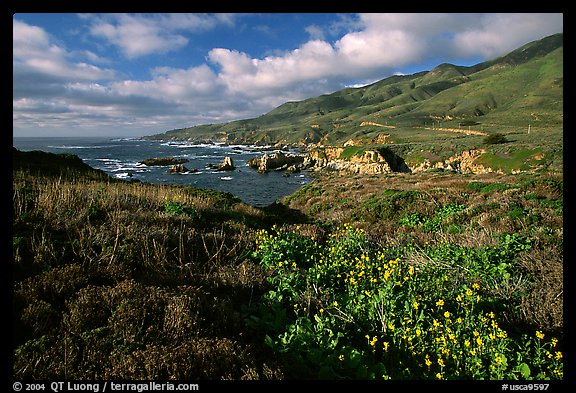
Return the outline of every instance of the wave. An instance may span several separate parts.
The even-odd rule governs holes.
[[[119,138],[111,139],[112,142],[131,141],[137,141],[135,142],[141,141],[141,139],[134,137],[127,137],[125,138]]]
[[[230,145],[223,143],[219,142],[211,143],[194,143],[182,141],[183,142],[175,141],[171,141],[167,142],[164,142],[159,145],[164,146],[171,146],[177,148],[208,148],[239,151],[246,153],[253,153],[258,154],[269,150],[273,150],[271,145],[259,146],[261,145],[242,145],[238,144]]]
[[[233,177],[229,177],[229,176],[227,177],[220,177],[220,180],[227,181],[233,180]]]
[[[46,147],[50,148],[59,149],[99,149],[106,148],[119,147],[123,145],[94,145],[90,146],[74,145],[49,145]]]
[[[212,155],[206,154],[202,155],[186,154],[181,154],[183,155],[174,156],[177,157],[187,158],[196,159],[202,159],[206,158],[211,159],[218,159],[222,160],[224,156],[220,155]]]
[[[204,148],[217,147],[216,145],[210,144],[199,143],[181,142],[166,142],[159,144],[162,146],[170,146],[178,148]]]
[[[143,173],[152,171],[147,166],[138,162],[123,162],[117,159],[107,158],[95,158],[91,159],[86,159],[86,161],[95,161],[99,162],[93,166],[106,171],[115,173],[115,176],[119,175],[114,172],[121,172],[130,171],[138,173]]]
[[[113,175],[113,177],[121,179],[127,179],[133,176],[131,174],[127,172],[123,172],[121,173],[117,173]]]

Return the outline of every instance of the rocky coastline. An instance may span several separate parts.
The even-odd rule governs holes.
[[[440,161],[433,162],[427,159],[417,163],[408,163],[401,157],[390,152],[383,154],[381,150],[368,148],[360,150],[358,153],[347,156],[345,147],[317,147],[310,149],[307,153],[295,154],[286,154],[280,151],[272,154],[266,153],[259,157],[252,158],[247,165],[261,173],[265,173],[273,170],[280,171],[284,170],[290,173],[295,173],[305,170],[317,172],[324,171],[370,175],[390,173],[414,173],[432,170],[440,170],[468,174],[500,172],[475,161],[486,151],[482,149],[468,149]]]
[[[393,173],[416,173],[434,170],[466,174],[505,173],[500,169],[494,168],[481,162],[480,158],[486,153],[486,149],[480,148],[464,149],[460,151],[455,151],[449,156],[430,158],[423,157],[415,158],[415,149],[405,151],[395,148],[391,145],[363,145],[347,143],[343,146],[327,146],[316,144],[302,144],[294,145],[278,143],[272,146],[257,146],[253,144],[245,145],[251,151],[263,153],[247,161],[247,166],[260,173],[266,173],[272,171],[285,171],[287,175],[305,170],[316,173],[329,172],[347,174],[375,175]],[[150,165],[170,165],[169,173],[183,173],[188,171],[181,160],[176,158],[166,157],[145,160],[141,162]],[[229,171],[237,169],[231,157],[227,156],[221,164],[211,166],[214,170]]]

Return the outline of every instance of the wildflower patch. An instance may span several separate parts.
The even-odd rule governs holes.
[[[322,243],[297,233],[275,228],[269,233],[263,230],[259,234],[254,256],[269,273],[269,289],[263,296],[263,303],[253,309],[252,326],[263,332],[268,345],[293,366],[293,372],[301,378],[385,379],[560,379],[563,375],[562,352],[557,348],[558,338],[545,337],[543,332],[510,334],[502,328],[497,315],[499,299],[490,296],[482,286],[489,281],[488,273],[501,274],[502,279],[509,279],[513,272],[511,261],[517,252],[530,246],[517,237],[503,237],[501,244],[491,249],[463,250],[447,245],[430,246],[424,251],[432,263],[415,265],[408,263],[401,246],[385,246],[369,241],[362,230],[347,225],[333,233]],[[452,280],[453,269],[446,267],[451,264],[462,267],[465,275],[460,286],[444,285]]]

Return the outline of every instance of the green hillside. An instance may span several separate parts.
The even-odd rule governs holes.
[[[360,88],[348,88],[324,95],[296,102],[288,102],[259,117],[220,124],[202,125],[174,130],[148,137],[154,139],[185,140],[217,140],[232,143],[305,143],[341,144],[351,139],[358,143],[373,144],[378,135],[384,133],[390,135],[386,143],[429,142],[442,138],[462,138],[463,134],[448,133],[427,129],[431,127],[449,129],[469,128],[487,133],[494,132],[508,134],[528,129],[549,132],[559,139],[563,126],[563,34],[557,34],[525,45],[506,55],[471,67],[441,64],[431,70],[408,75],[396,75]]]

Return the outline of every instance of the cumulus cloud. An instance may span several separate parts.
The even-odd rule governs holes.
[[[29,75],[43,76],[44,80],[87,80],[109,79],[114,77],[114,70],[105,69],[83,62],[75,62],[70,54],[63,48],[53,44],[49,35],[43,30],[35,26],[31,26],[17,20],[13,20],[13,61],[15,74],[20,76]],[[22,79],[16,78],[15,83]]]
[[[563,18],[561,14],[523,14],[489,14],[480,16],[474,23],[455,35],[454,42],[454,49],[462,54],[475,55],[481,54],[488,58],[499,56],[520,46],[530,41],[539,39],[563,30]]]
[[[127,58],[135,58],[151,54],[164,53],[180,49],[188,44],[189,40],[182,32],[195,32],[207,30],[213,28],[218,24],[233,26],[235,14],[217,14],[213,15],[187,14],[158,14],[150,15],[107,14],[103,15],[85,15],[84,17],[90,21],[90,33],[95,36],[103,38],[112,45],[118,47]]]

